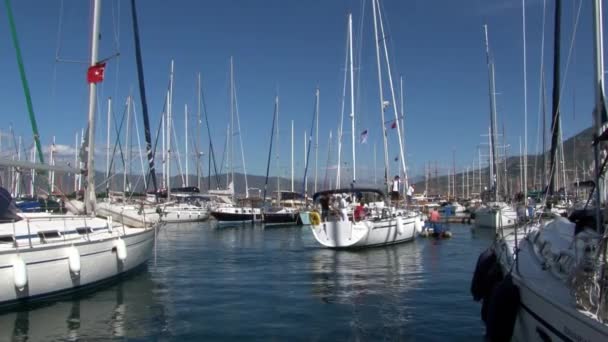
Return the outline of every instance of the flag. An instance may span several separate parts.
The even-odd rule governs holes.
[[[360,138],[360,143],[363,144],[367,143],[368,134],[368,130],[365,130],[361,133]]]
[[[397,128],[397,122],[395,119],[391,125],[391,129],[393,129]]]
[[[88,83],[98,83],[102,81],[103,81],[105,68],[106,63],[99,63],[97,64],[89,67],[87,73],[87,79]]]

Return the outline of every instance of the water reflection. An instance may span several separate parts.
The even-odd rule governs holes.
[[[398,296],[403,293],[420,286],[423,281],[423,269],[419,247],[416,243],[398,245],[355,251],[340,251],[325,249],[318,249],[313,256],[313,293],[326,302],[354,302],[365,296],[378,295]]]
[[[144,271],[133,275],[118,283],[89,294],[82,294],[73,295],[59,301],[48,303],[35,304],[28,307],[22,307],[17,311],[0,314],[0,341],[35,341],[97,339],[120,338],[142,338],[158,335],[163,329],[164,315],[164,309],[155,299],[154,291],[155,285],[148,272]]]

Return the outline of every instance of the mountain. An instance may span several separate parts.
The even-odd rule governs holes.
[[[591,145],[593,138],[593,129],[590,127],[564,141],[563,145],[566,175],[566,184],[571,188],[577,177],[581,181],[592,178],[593,152]],[[519,192],[521,181],[520,171],[523,166],[523,159],[518,156],[511,156],[506,159],[507,184],[510,193]],[[528,183],[530,189],[542,189],[542,154],[527,155]],[[472,170],[469,174],[469,194],[478,193],[480,188],[479,176],[481,172],[481,188],[488,186],[489,166],[480,169]],[[448,194],[448,179],[447,175],[435,177],[431,177],[428,182],[428,194]],[[456,184],[455,191],[457,197],[461,196],[464,188],[465,192],[467,188],[466,181],[466,172],[456,173]],[[545,155],[547,175],[550,167],[550,136],[547,140],[547,151]],[[504,161],[497,165],[500,181],[504,185],[505,164]],[[424,191],[426,181],[423,179],[415,183],[416,192]],[[558,177],[558,185],[563,186],[563,175],[560,167]]]

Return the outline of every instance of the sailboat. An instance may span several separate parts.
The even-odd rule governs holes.
[[[0,187],[0,280],[0,307],[12,306],[35,300],[48,298],[54,295],[94,286],[144,265],[151,255],[158,225],[137,228],[114,222],[111,218],[105,219],[95,217],[95,182],[93,169],[96,96],[96,82],[102,81],[89,79],[89,101],[88,116],[89,130],[87,167],[87,188],[85,192],[85,203],[88,215],[54,215],[29,217],[15,211],[14,205],[10,193]],[[93,11],[91,36],[90,73],[101,67],[98,60],[98,50],[101,0],[92,1]],[[41,164],[31,164],[31,168],[62,171],[60,167]],[[133,17],[136,18],[134,0],[132,4]]]
[[[486,310],[482,309],[482,313],[490,340],[501,339],[557,341],[608,341],[608,280],[606,276],[608,239],[606,224],[602,221],[600,204],[604,198],[602,178],[606,171],[605,166],[599,167],[600,147],[608,138],[604,88],[602,9],[601,2],[596,0],[593,5],[595,68],[594,83],[595,87],[594,132],[593,150],[596,164],[594,185],[595,207],[572,213],[568,219],[554,214],[548,221],[542,215],[524,229],[522,240],[515,239],[514,253],[503,247],[506,243],[499,241],[479,256],[471,289],[475,299],[483,299]],[[557,0],[555,6],[555,35],[553,132],[550,175],[548,193],[552,196],[554,185],[557,140],[559,117],[559,39],[561,11],[561,0]]]
[[[353,47],[352,14],[348,14],[348,64],[350,76],[351,141],[352,145],[353,175],[353,182],[351,188],[342,188],[314,193],[313,200],[317,208],[321,209],[321,215],[317,212],[310,212],[311,229],[315,238],[322,246],[330,248],[354,248],[369,247],[399,243],[413,240],[423,227],[423,220],[420,214],[391,206],[388,202],[383,192],[376,189],[354,187],[356,180],[355,125]],[[376,13],[380,8],[377,1],[373,0],[374,29],[377,37]],[[384,122],[384,103],[381,92],[382,122]],[[380,57],[379,48],[376,43],[377,58],[379,63]]]
[[[279,139],[279,98],[277,94],[275,98],[275,103],[273,117],[273,125],[271,128],[270,145],[267,165],[266,182],[265,180],[263,199],[264,207],[262,213],[262,221],[266,226],[275,225],[295,225],[299,219],[299,214],[296,208],[292,207],[281,206],[280,176],[277,176],[276,204],[272,206],[272,202],[269,206],[266,203],[266,198],[271,160],[273,142],[273,138],[275,138],[278,147]],[[277,146],[276,158],[277,162],[277,169],[280,169],[278,148]]]
[[[232,204],[216,206],[211,211],[210,215],[220,223],[227,222],[259,222],[262,218],[262,213],[261,209],[253,206],[252,200],[249,196],[249,191],[246,172],[245,170],[245,188],[246,194],[245,199],[240,201],[242,203],[236,204],[234,188],[234,167],[233,163],[234,159],[234,147],[232,143],[232,139],[234,135],[234,118],[236,113],[237,122],[239,130],[239,135],[241,146],[241,154],[243,167],[245,163],[242,139],[240,133],[240,121],[238,111],[236,95],[236,90],[234,84],[234,73],[233,60],[231,56],[230,63],[230,123],[227,141],[230,146],[230,153],[231,173],[231,180],[229,184],[229,192],[231,195]],[[245,205],[248,201],[251,205],[249,206]]]
[[[494,64],[490,57],[487,29],[487,25],[484,25],[485,35],[485,41],[489,80],[490,116],[490,131],[489,135],[490,145],[490,175],[489,180],[490,200],[478,208],[475,212],[475,225],[479,227],[487,228],[495,230],[501,228],[514,227],[517,223],[517,213],[508,203],[499,200],[498,191],[499,187],[496,163],[497,156],[496,151],[496,115],[495,92]]]

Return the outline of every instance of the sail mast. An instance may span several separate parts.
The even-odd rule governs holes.
[[[88,130],[88,144],[87,163],[86,167],[87,173],[87,188],[85,194],[85,208],[87,213],[95,215],[96,200],[95,187],[94,149],[95,145],[95,121],[96,99],[96,82],[89,82]],[[93,0],[93,21],[91,33],[90,68],[94,66],[98,63],[98,57],[100,22],[101,4],[101,0]]]
[[[495,92],[494,67],[493,61],[491,61],[489,45],[487,25],[484,25],[486,55],[489,77],[489,87],[490,109],[490,138],[489,136],[490,144],[490,174],[489,185],[493,195],[493,200],[498,200],[497,192],[498,190],[498,175],[496,161],[496,141],[495,137],[496,131],[496,115]]]
[[[188,158],[189,160],[188,147],[188,108],[186,103],[185,105],[184,111],[185,119],[185,182],[184,186],[189,186],[189,163]]]
[[[353,177],[352,180],[352,185],[356,184],[356,161],[355,128],[354,87],[354,81],[353,58],[353,41],[352,18],[352,14],[349,12],[348,21],[349,52],[349,62],[350,84],[350,105],[351,131],[352,153],[352,161],[353,159],[352,172]]]
[[[397,104],[396,99],[391,69],[388,52],[388,49],[386,41],[386,37],[383,24],[381,8],[380,7],[380,0],[376,0],[376,4],[378,8],[378,16],[381,32],[385,59],[387,68],[387,72],[389,84],[393,106],[393,110],[395,118],[395,122],[397,130],[397,134],[399,146],[399,150],[401,162],[401,166],[405,173],[406,168],[404,151],[402,137],[402,128],[399,122],[399,112]],[[405,188],[409,187],[407,177],[405,177]]]
[[[384,110],[385,110],[383,94],[382,78],[382,74],[380,60],[380,52],[378,40],[379,40],[377,24],[376,4],[376,0],[372,0],[373,13],[374,31],[374,38],[376,50],[377,67],[378,75],[379,92],[380,102],[382,131],[384,150],[384,158],[385,164],[384,177],[384,181],[385,187],[388,187],[388,172],[389,168],[388,155],[388,148],[386,132]]]
[[[167,141],[167,158],[166,162],[167,176],[166,175],[167,183],[167,199],[170,200],[171,190],[171,144],[172,140],[171,136],[172,126],[172,116],[173,94],[174,70],[174,60],[171,60],[170,67],[170,81],[168,97],[167,114],[166,126],[167,130],[166,137]]]
[[[604,88],[603,33],[602,8],[601,1],[595,0],[593,9],[594,21],[594,49],[595,75],[594,79],[595,95],[594,122],[594,137],[598,137],[603,134],[604,125],[606,121],[605,99]],[[601,215],[601,203],[605,200],[604,193],[603,181],[600,177],[600,171],[599,167],[600,157],[600,151],[599,140],[594,143],[595,181],[596,186],[595,193],[595,199],[596,203],[595,208],[597,231],[603,233],[604,229],[600,219]],[[604,247],[603,256],[605,260],[606,257],[606,247]]]
[[[553,195],[556,189],[555,188],[557,160],[558,143],[560,127],[560,114],[559,110],[560,98],[560,48],[561,14],[561,0],[556,0],[555,4],[554,41],[553,79],[552,102],[552,137],[551,141],[550,172],[548,194]]]

